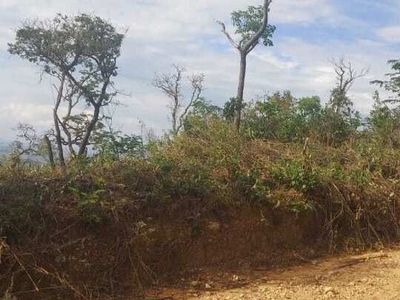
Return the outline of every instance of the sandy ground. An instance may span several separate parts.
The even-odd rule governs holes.
[[[186,281],[186,288],[168,288],[151,291],[144,299],[153,300],[161,300],[200,299],[204,300],[223,299],[277,299],[298,299],[302,300],[317,299],[360,299],[365,300],[374,299],[381,300],[400,299],[400,248],[354,256],[350,256],[311,261],[303,261],[303,265],[285,269],[272,271],[261,270],[250,270],[236,274],[210,274],[202,276],[197,280]]]

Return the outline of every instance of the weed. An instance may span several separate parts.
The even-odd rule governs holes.
[[[318,184],[318,175],[316,169],[308,170],[305,169],[302,161],[298,160],[281,160],[277,162],[279,163],[273,165],[271,169],[271,176],[276,180],[293,188],[300,191],[305,192],[314,187]]]

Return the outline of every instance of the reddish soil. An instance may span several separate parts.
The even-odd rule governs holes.
[[[3,252],[2,263],[0,270],[0,296],[7,289],[20,300],[29,299],[91,299],[95,298],[116,299],[127,299],[125,295],[134,293],[138,295],[151,284],[179,284],[181,278],[200,276],[205,269],[217,269],[229,273],[237,269],[250,268],[274,269],[278,266],[288,266],[300,263],[294,254],[298,254],[306,258],[314,257],[321,231],[321,227],[312,214],[299,215],[255,206],[221,207],[209,206],[202,202],[188,201],[168,211],[162,208],[154,208],[126,211],[115,216],[112,222],[90,228],[76,221],[76,215],[65,210],[53,209],[44,213],[45,233],[32,238],[27,237],[18,245],[11,245],[10,251]]]

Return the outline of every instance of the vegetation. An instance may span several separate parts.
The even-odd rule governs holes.
[[[112,25],[98,17],[82,14],[74,17],[58,15],[52,20],[27,22],[16,32],[16,41],[9,44],[9,52],[38,65],[43,73],[56,78],[59,82],[57,88],[57,98],[55,102],[53,119],[54,123],[54,137],[56,144],[60,166],[65,167],[64,147],[68,147],[70,156],[85,156],[93,132],[101,116],[102,108],[111,104],[116,92],[112,90],[113,85],[112,78],[117,75],[117,59],[120,54],[120,49],[124,35],[118,33]],[[74,113],[82,102],[93,111],[90,115],[86,112]],[[64,117],[59,117],[60,105],[66,104],[66,113]]]
[[[260,217],[250,216],[254,226],[246,229],[261,228],[260,233],[273,235],[300,228],[308,232],[295,241],[299,243],[332,252],[381,246],[399,239],[400,161],[400,108],[395,104],[399,95],[399,61],[391,61],[393,72],[388,81],[375,81],[395,96],[387,100],[381,100],[378,93],[374,94],[375,104],[368,117],[363,119],[354,108],[348,92],[355,80],[365,75],[366,70],[358,72],[343,59],[333,63],[337,81],[327,102],[316,96],[297,98],[288,90],[258,97],[245,105],[243,101],[244,69],[237,97],[227,102],[223,108],[214,105],[202,97],[204,76],[200,74],[189,77],[190,98],[184,102],[182,83],[184,68],[176,66],[173,74],[156,75],[153,85],[171,100],[172,133],[148,140],[144,136],[126,135],[112,128],[112,116],[104,115],[102,108],[112,104],[116,95],[111,79],[117,75],[117,61],[124,36],[118,33],[111,24],[95,16],[85,15],[70,17],[60,15],[51,21],[26,23],[16,34],[16,42],[9,44],[9,51],[38,65],[45,74],[58,79],[57,96],[53,117],[54,125],[45,134],[39,134],[30,125],[20,125],[18,139],[13,145],[13,153],[0,167],[0,265],[0,283],[5,299],[11,299],[19,292],[25,292],[29,299],[45,299],[46,289],[52,290],[60,297],[90,299],[103,295],[113,296],[124,291],[124,284],[135,282],[139,288],[180,265],[179,258],[198,240],[209,241],[204,223],[212,216],[222,222],[250,210],[260,212]],[[237,46],[243,61],[261,40],[268,46],[275,27],[268,26],[269,0],[264,5],[233,13],[233,22],[242,38]],[[27,162],[25,155],[44,156],[46,160],[38,164]],[[288,251],[297,246],[286,240],[279,251]],[[65,104],[67,113],[61,118],[59,114],[60,104]],[[312,220],[312,230],[306,226],[307,220]],[[222,23],[224,33],[233,42]],[[85,111],[74,113],[78,106]]]

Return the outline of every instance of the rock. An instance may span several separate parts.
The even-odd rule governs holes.
[[[239,276],[235,275],[233,275],[232,280],[232,281],[236,282],[240,280]]]
[[[205,288],[207,289],[211,289],[213,287],[209,284],[205,284]]]
[[[155,228],[150,228],[146,231],[150,234],[151,234],[157,231],[156,230]]]
[[[336,290],[335,292],[334,288],[330,287],[325,287],[324,290],[324,292],[326,295],[333,294],[333,295],[336,294]]]
[[[141,229],[146,227],[148,225],[145,223],[146,222],[140,221],[136,223],[137,228]]]
[[[209,230],[214,231],[219,231],[221,226],[218,222],[209,222],[208,226],[207,226]]]
[[[190,284],[191,286],[195,287],[199,285],[199,282],[197,281],[191,281]]]

